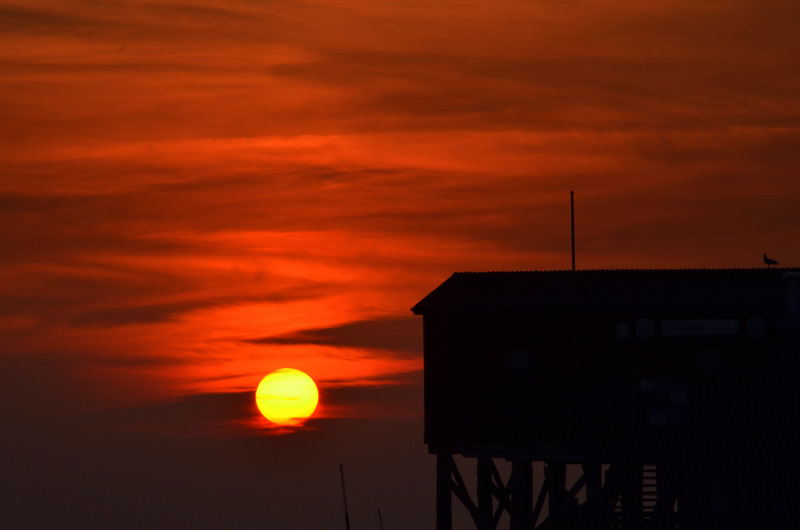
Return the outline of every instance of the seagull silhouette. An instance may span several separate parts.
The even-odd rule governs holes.
[[[765,254],[763,254],[763,260],[765,264],[769,267],[773,265],[778,265],[777,261],[770,258]]]

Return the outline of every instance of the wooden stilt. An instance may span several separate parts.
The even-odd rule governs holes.
[[[452,456],[448,454],[437,454],[436,500],[436,530],[452,530],[452,505],[451,490]]]
[[[511,493],[511,517],[510,526],[511,530],[529,530],[532,526],[533,500],[532,461],[529,459],[512,459],[512,474],[509,480]]]

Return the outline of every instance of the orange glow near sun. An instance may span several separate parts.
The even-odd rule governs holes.
[[[306,419],[312,415],[317,406],[319,397],[316,385],[312,378],[303,372],[292,368],[282,368],[272,372],[263,378],[257,388],[255,398],[257,406],[263,416],[272,422],[281,425],[299,425]]]

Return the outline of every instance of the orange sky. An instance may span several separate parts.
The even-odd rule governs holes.
[[[410,333],[418,331],[407,309],[454,270],[565,268],[568,264],[568,191],[576,189],[579,267],[757,267],[765,250],[786,264],[798,263],[800,69],[797,9],[792,2],[680,3],[505,3],[301,2],[272,5],[256,2],[105,3],[44,1],[2,2],[3,172],[2,182],[4,309],[0,321],[13,355],[80,355],[87,370],[103,372],[140,398],[175,393],[248,389],[265,370],[296,363],[324,381],[361,381],[420,370],[420,353],[335,343],[307,345],[265,339],[359,322],[406,320]]]
[[[86,0],[0,0],[1,248],[0,362],[9,422],[128,409],[196,396],[245,393],[270,370],[288,365],[306,371],[321,383],[320,417],[418,417],[421,413],[421,324],[408,309],[456,270],[561,269],[569,267],[569,190],[576,190],[578,268],[758,267],[765,251],[788,267],[800,263],[800,8],[791,0],[534,2],[529,0],[436,2],[327,0],[281,2],[201,0],[102,2]],[[252,406],[201,423],[203,430],[253,429]],[[121,418],[113,428],[131,428]]]

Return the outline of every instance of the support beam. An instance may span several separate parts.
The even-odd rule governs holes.
[[[503,513],[504,512],[511,512],[511,502],[509,486],[505,484],[495,465],[492,462],[492,474],[494,482],[494,487],[493,492],[494,496],[497,501],[497,506],[493,518],[494,527],[496,528]]]
[[[477,491],[468,488],[451,453],[437,454],[436,530],[453,530],[452,502],[454,496],[469,512],[476,530],[496,530],[504,513],[509,514],[510,530],[563,530],[569,528],[580,528],[584,530],[606,530],[613,528],[628,530],[674,530],[676,520],[673,506],[679,494],[678,479],[681,470],[675,461],[659,465],[657,495],[649,504],[644,501],[644,471],[651,468],[634,458],[611,464],[603,480],[602,463],[598,460],[581,461],[583,472],[567,490],[567,465],[565,461],[551,460],[544,461],[544,479],[534,504],[533,477],[533,461],[528,458],[511,458],[511,475],[504,481],[491,457],[476,457]],[[585,487],[586,501],[580,504],[579,494]],[[548,515],[542,522],[541,516],[546,507]],[[647,481],[648,492],[652,488]]]
[[[491,530],[495,528],[494,522],[493,497],[493,472],[494,466],[491,458],[487,457],[479,457],[477,460],[477,495],[478,511],[480,514],[481,521],[491,522]]]
[[[539,518],[542,512],[548,493],[549,487],[546,475],[538,495],[536,503],[533,511],[532,520],[534,527],[539,524]]]
[[[452,508],[451,485],[451,477],[453,460],[451,455],[439,453],[437,457],[436,496],[436,530],[452,530]]]
[[[549,513],[548,518],[552,523],[554,528],[561,528],[565,522],[566,506],[565,500],[567,495],[566,486],[566,463],[557,461],[547,461],[545,470],[549,487],[548,494],[549,501],[548,506]]]
[[[532,518],[533,508],[533,493],[532,460],[516,458],[512,460],[512,474],[509,480],[509,485],[511,493],[511,517],[510,526],[511,530],[530,530],[533,524]]]
[[[594,461],[587,461],[582,463],[582,467],[586,483],[586,499],[585,508],[588,518],[592,523],[590,528],[595,529],[603,528],[605,518],[605,503],[602,488],[602,474],[600,462]]]

